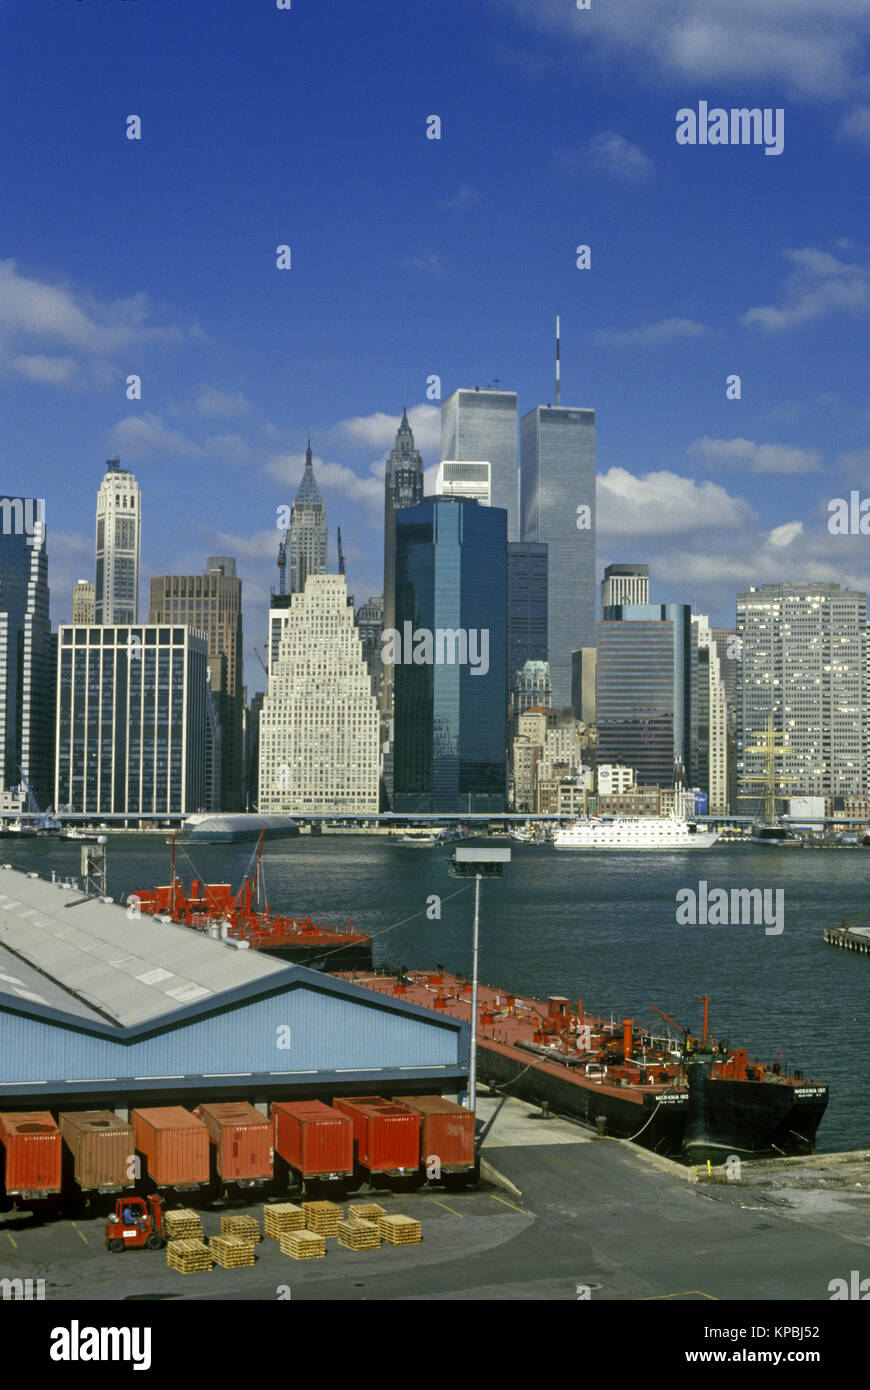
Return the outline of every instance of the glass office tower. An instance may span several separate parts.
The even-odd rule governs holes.
[[[455,390],[441,405],[441,461],[488,461],[490,465],[490,505],[507,511],[507,539],[512,542],[518,538],[517,520],[518,468],[518,398],[515,392],[478,388]]]
[[[598,645],[596,680],[597,754],[599,763],[623,764],[634,768],[638,785],[672,786],[676,758],[681,759],[688,784],[692,785],[697,776],[698,711],[697,704],[697,637],[692,621],[690,605],[667,604],[663,605],[619,605],[606,609],[606,618],[598,624]]]
[[[553,708],[569,707],[572,696],[572,650],[595,646],[596,594],[595,459],[595,411],[541,406],[523,416],[521,424],[521,536],[524,541],[548,544],[548,642]]]
[[[396,513],[396,641],[394,650],[395,732],[393,772],[393,810],[403,812],[500,812],[506,806],[507,609],[506,510],[456,498],[432,498]]]
[[[524,542],[508,543],[508,674],[511,684],[527,662],[546,663],[548,644],[547,602],[548,566],[547,545]]]
[[[54,640],[50,629],[48,571],[44,504],[40,498],[0,498],[2,525],[0,532],[0,794],[19,787],[22,767],[42,809],[51,801],[53,777],[54,713]]]

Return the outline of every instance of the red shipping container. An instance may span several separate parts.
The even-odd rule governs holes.
[[[402,1096],[401,1103],[420,1115],[422,1121],[421,1144],[421,1163],[427,1168],[433,1159],[438,1161],[442,1173],[470,1172],[475,1168],[474,1140],[475,1136],[475,1120],[473,1112],[447,1099],[437,1096]]]
[[[223,1102],[198,1105],[194,1110],[194,1115],[202,1119],[208,1130],[210,1142],[214,1146],[217,1172],[224,1181],[250,1182],[271,1179],[273,1171],[272,1127],[268,1118],[248,1102]]]
[[[351,1117],[353,1125],[357,1162],[371,1173],[406,1173],[419,1171],[421,1116],[398,1103],[374,1096],[357,1098],[335,1098],[334,1106]]]
[[[353,1125],[350,1117],[319,1101],[311,1100],[298,1102],[277,1102],[272,1104],[271,1113],[274,1125],[274,1139],[275,1149],[287,1163],[305,1177],[339,1177],[353,1175]]]
[[[0,1143],[4,1151],[4,1180],[6,1194],[33,1197],[46,1196],[59,1193],[61,1189],[62,1141],[60,1131],[49,1111],[37,1112],[13,1112],[0,1114]]]
[[[208,1183],[209,1178],[209,1135],[205,1124],[179,1105],[135,1110],[131,1114],[136,1148],[146,1159],[148,1174],[158,1186],[187,1187]]]

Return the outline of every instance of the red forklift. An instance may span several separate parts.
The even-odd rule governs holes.
[[[166,1244],[163,1216],[163,1199],[158,1195],[151,1195],[146,1199],[132,1196],[117,1198],[114,1213],[109,1215],[105,1227],[105,1244],[108,1251],[118,1253],[130,1248],[163,1249]]]

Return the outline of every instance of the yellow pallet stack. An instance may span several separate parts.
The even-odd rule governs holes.
[[[297,1260],[324,1257],[326,1253],[325,1240],[323,1236],[309,1230],[291,1230],[282,1234],[280,1238],[280,1247],[283,1253]]]
[[[192,1239],[202,1241],[204,1237],[204,1233],[201,1219],[197,1212],[190,1209],[178,1209],[165,1212],[164,1218],[165,1233],[168,1241]]]
[[[260,1225],[256,1218],[246,1215],[237,1214],[233,1215],[222,1215],[221,1220],[221,1237],[238,1237],[252,1244],[256,1244],[262,1240]]]
[[[348,1220],[360,1219],[377,1224],[380,1217],[386,1215],[386,1209],[375,1203],[353,1203],[348,1206]]]
[[[279,1203],[263,1206],[265,1236],[279,1241],[283,1234],[293,1231],[305,1229],[305,1219],[303,1211],[300,1207],[290,1203]]]
[[[216,1263],[223,1268],[237,1268],[255,1265],[254,1247],[250,1240],[240,1236],[230,1234],[212,1237],[209,1243],[209,1249]]]
[[[167,1266],[183,1274],[211,1270],[213,1258],[203,1241],[196,1239],[177,1239],[169,1242],[166,1248],[167,1254]]]
[[[363,1250],[380,1248],[381,1238],[377,1226],[371,1221],[359,1218],[339,1222],[337,1233],[339,1243],[349,1249],[354,1250]]]
[[[400,1246],[421,1243],[422,1239],[420,1222],[403,1215],[391,1215],[379,1217],[378,1227],[380,1236],[388,1245]]]
[[[305,1202],[301,1205],[305,1218],[305,1224],[308,1230],[325,1237],[335,1237],[338,1232],[338,1225],[343,1216],[342,1207],[332,1202],[326,1200]]]

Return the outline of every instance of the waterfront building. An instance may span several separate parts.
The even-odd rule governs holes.
[[[383,675],[383,668],[381,660],[381,641],[384,624],[384,599],[382,595],[372,596],[356,610],[355,621],[361,639],[363,655],[370,676],[373,695],[379,696]]]
[[[304,473],[292,505],[287,538],[287,557],[289,564],[291,594],[303,593],[308,575],[323,575],[327,569],[328,536],[326,507],[314,477],[311,444],[309,439],[307,446]]]
[[[42,499],[8,498],[0,499],[2,530],[0,537],[0,805],[4,809],[20,808],[20,800],[10,796],[20,785],[22,767],[42,808],[52,800],[55,685],[54,638],[50,628],[47,542]]]
[[[423,458],[415,446],[413,433],[407,415],[408,411],[404,410],[393,448],[386,462],[385,474],[384,549],[384,577],[382,630],[395,628],[395,560],[396,538],[395,518],[398,511],[421,504],[424,495]],[[381,669],[379,705],[382,716],[381,735],[384,755],[387,759],[385,781],[389,795],[390,749],[392,738],[393,687],[392,669]]]
[[[571,654],[572,671],[571,704],[575,716],[589,726],[594,726],[596,722],[596,687],[597,651],[595,647],[575,649]]]
[[[490,466],[490,505],[507,513],[507,541],[518,540],[518,399],[516,393],[488,387],[484,389],[457,389],[443,401],[441,411],[441,461],[488,461]]]
[[[249,812],[256,809],[258,794],[259,756],[259,722],[265,693],[257,691],[246,705],[245,710],[244,753],[244,769],[245,810]]]
[[[393,810],[412,812],[504,811],[507,788],[506,749],[507,680],[507,515],[504,508],[453,498],[432,498],[396,513],[396,620],[391,651],[386,644],[391,632],[385,628],[383,660],[394,662]]]
[[[729,738],[728,707],[717,647],[707,616],[697,615],[692,619],[696,632],[698,668],[697,694],[698,706],[698,754],[696,777],[700,789],[707,792],[708,814],[726,814],[729,808],[728,744]]]
[[[108,625],[138,622],[141,518],[141,495],[134,475],[129,470],[121,468],[119,458],[107,460],[105,474],[98,492],[96,516],[95,623]]]
[[[602,617],[606,617],[605,608],[622,604],[645,605],[649,603],[649,568],[647,564],[611,564],[605,568],[601,589]]]
[[[259,811],[292,814],[319,813],[346,815],[376,813],[378,809],[379,742],[377,706],[343,575],[309,574],[303,593],[293,593],[289,608],[284,609],[277,654],[271,668],[259,723]]]
[[[741,641],[741,660],[738,680],[736,733],[738,778],[764,775],[764,756],[747,751],[760,743],[768,716],[772,719],[775,739],[786,755],[776,759],[777,773],[787,779],[784,796],[860,796],[870,790],[867,712],[870,702],[866,592],[843,589],[837,582],[805,581],[756,586],[737,595],[737,633]],[[758,783],[740,786],[742,796],[761,796]],[[752,802],[744,800],[740,808],[746,812]]]
[[[599,622],[596,691],[597,748],[599,761],[626,764],[634,769],[638,784],[672,786],[676,760],[681,760],[687,782],[693,784],[697,758],[697,646],[690,605],[668,604],[664,605],[618,605],[607,608],[608,618]]]
[[[82,579],[73,586],[71,611],[72,617],[72,623],[76,625],[92,625],[95,621],[95,583]]]
[[[58,635],[58,694],[54,801],[58,809],[86,815],[192,813],[204,808],[206,785],[207,712],[207,650],[205,638],[180,625],[71,625],[61,625]]]
[[[595,410],[540,406],[523,416],[521,428],[521,538],[527,542],[545,543],[548,547],[548,650],[554,707],[568,707],[572,699],[572,651],[595,645],[596,606]]]
[[[213,556],[208,558],[205,573],[197,575],[158,575],[151,579],[149,622],[170,625],[182,624],[206,636],[211,689],[215,700],[221,732],[220,741],[221,768],[218,809],[228,812],[242,809],[244,804],[242,783],[243,655],[242,585],[233,557]]]

